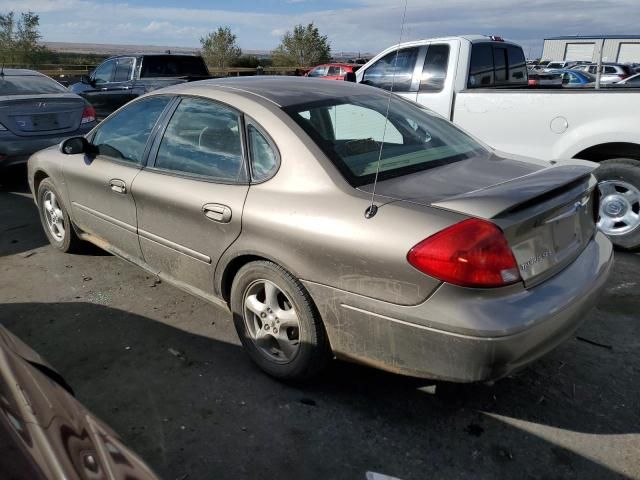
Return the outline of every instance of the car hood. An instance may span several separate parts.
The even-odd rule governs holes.
[[[14,453],[8,458],[0,458],[0,478],[66,478],[70,479],[89,478],[148,480],[157,478],[138,456],[122,443],[117,434],[93,415],[68,392],[64,385],[55,380],[57,374],[40,356],[0,325],[0,440]],[[16,465],[28,466],[30,473],[16,471]]]

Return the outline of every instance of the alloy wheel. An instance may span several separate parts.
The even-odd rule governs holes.
[[[62,241],[65,236],[65,228],[64,215],[55,195],[51,190],[46,190],[43,196],[43,205],[44,209],[43,211],[48,228],[52,236],[58,241]]]
[[[244,317],[247,333],[260,352],[270,360],[279,363],[288,363],[294,359],[299,350],[300,324],[297,313],[289,297],[274,283],[265,279],[253,281],[246,289],[243,297]]]
[[[599,217],[597,225],[604,234],[611,235],[624,235],[629,233],[635,229],[640,225],[640,192],[636,187],[626,182],[619,180],[609,180],[598,183],[601,195]]]

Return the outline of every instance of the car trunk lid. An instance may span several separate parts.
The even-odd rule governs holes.
[[[422,204],[474,217],[490,220],[502,229],[516,259],[525,285],[534,285],[557,273],[573,261],[586,246],[595,232],[594,209],[596,181],[590,176],[598,165],[576,159],[556,166],[492,156],[490,159],[479,157],[380,182],[376,189],[376,194],[402,201]],[[359,188],[371,193],[372,184]]]
[[[51,134],[61,134],[74,131],[79,128],[82,116],[86,104],[81,98],[71,94],[37,95],[38,96],[25,95],[0,97],[0,123],[13,133],[20,136],[33,136]]]

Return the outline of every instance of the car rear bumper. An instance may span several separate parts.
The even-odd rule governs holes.
[[[70,137],[79,136],[87,134],[96,124],[95,121],[84,125],[75,131],[62,134],[58,134],[37,136],[30,136],[20,137],[12,133],[4,131],[0,132],[0,166],[8,166],[26,162],[30,155],[38,151],[59,143],[63,140]]]
[[[571,336],[597,301],[604,288],[613,264],[613,250],[610,242],[602,233],[598,232],[578,258],[563,271],[541,284],[526,290],[521,286],[487,290],[475,290],[443,284],[424,303],[414,306],[400,306],[349,293],[311,282],[304,282],[322,315],[334,353],[339,357],[402,374],[460,382],[486,381],[500,378],[530,363],[553,349]]]

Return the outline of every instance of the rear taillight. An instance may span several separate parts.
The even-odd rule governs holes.
[[[515,283],[521,280],[516,261],[503,233],[497,226],[490,222],[478,219],[469,219],[442,230],[414,246],[407,255],[407,259],[411,265],[424,273],[446,282],[467,287],[499,287]]]
[[[95,121],[96,119],[96,112],[93,106],[88,105],[84,109],[82,115],[81,124],[90,123]]]

